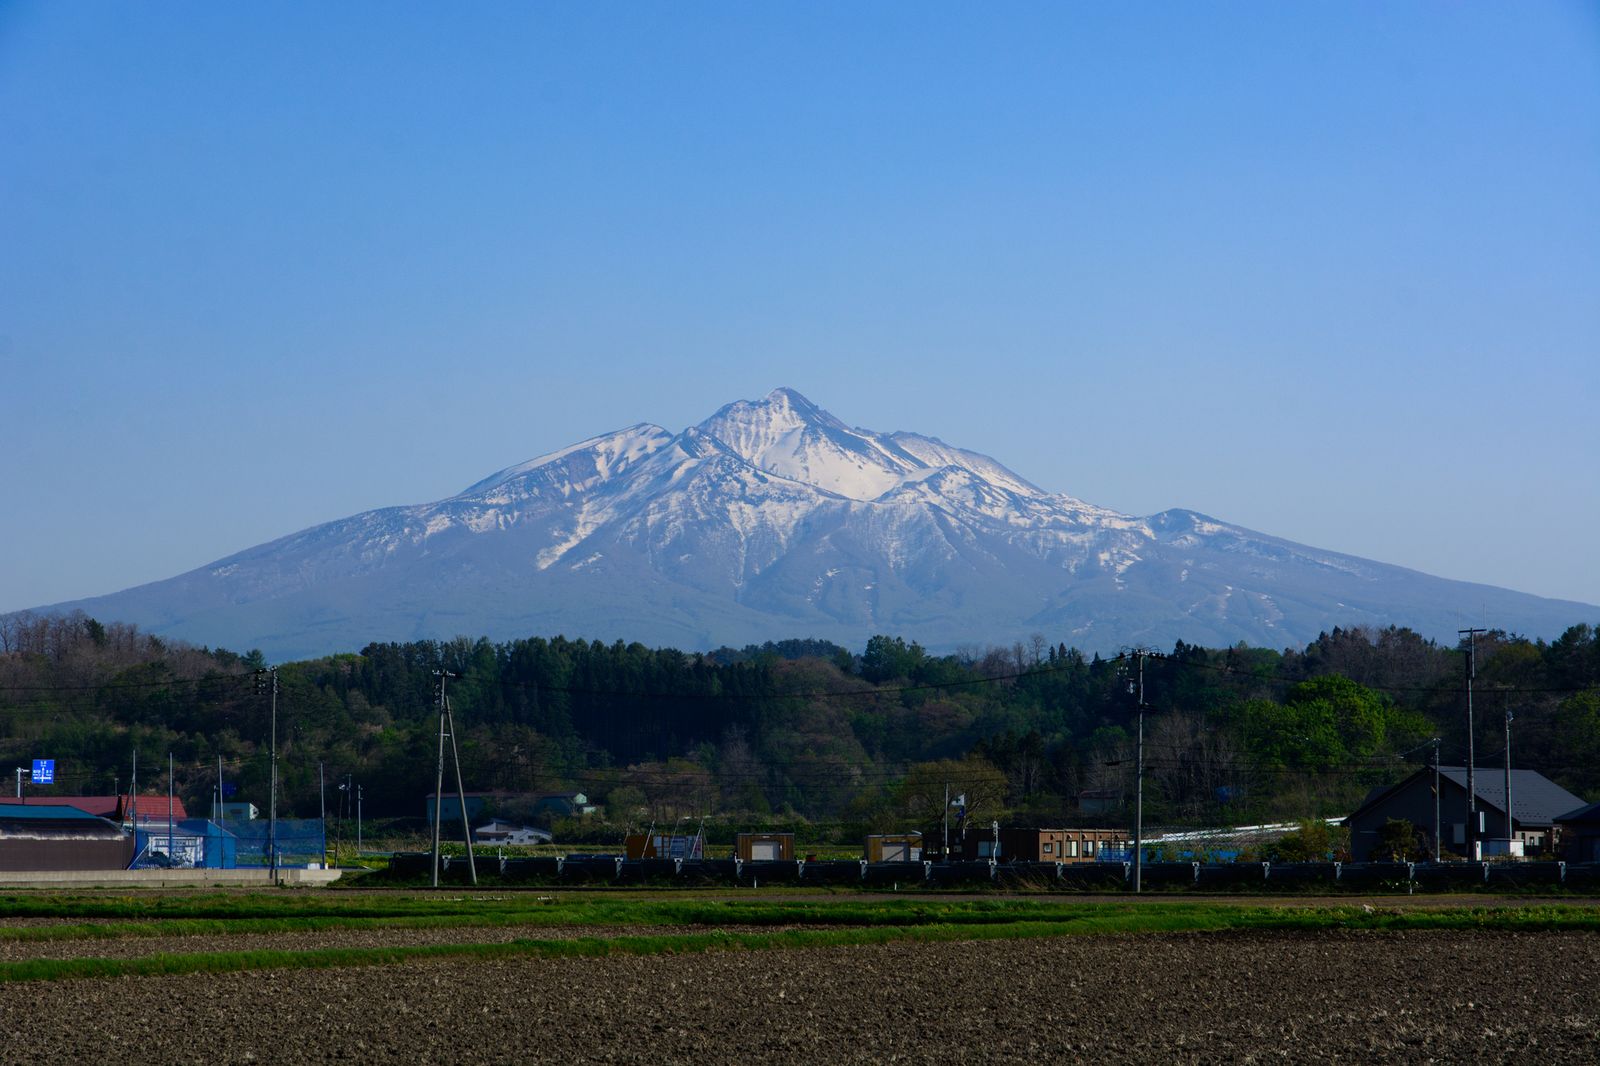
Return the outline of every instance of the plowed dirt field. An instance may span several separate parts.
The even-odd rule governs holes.
[[[1335,932],[1086,936],[1025,940],[554,960],[436,961],[377,967],[9,983],[0,986],[0,1062],[137,1062],[733,1063],[774,1062],[846,1063],[1378,1061],[1595,1062],[1600,1048],[1600,937],[1585,933]]]

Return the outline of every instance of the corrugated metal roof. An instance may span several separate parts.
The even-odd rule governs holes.
[[[1600,823],[1600,801],[1568,812],[1558,816],[1556,820],[1565,823]]]
[[[97,816],[75,807],[53,804],[15,803],[0,803],[0,820],[65,822],[69,821],[100,820]]]
[[[48,805],[73,807],[100,817],[114,818],[120,798],[114,795],[106,796],[84,795],[40,795],[29,797],[29,805]]]
[[[1556,817],[1583,805],[1583,800],[1536,771],[1512,768],[1511,772],[1512,814],[1515,820],[1524,824],[1551,824]],[[1505,809],[1505,773],[1503,768],[1480,767],[1475,768],[1474,790],[1481,801],[1500,811]],[[1452,780],[1464,790],[1466,786],[1466,767],[1442,767],[1439,774]]]
[[[1558,817],[1583,805],[1584,801],[1534,770],[1512,768],[1511,775],[1513,818],[1525,826],[1550,825]],[[1504,769],[1479,766],[1475,770],[1474,789],[1480,803],[1496,811],[1503,811],[1505,803]],[[1432,767],[1426,767],[1392,785],[1373,789],[1350,817],[1354,818],[1419,777],[1428,777],[1431,785]],[[1440,776],[1466,792],[1466,768],[1462,766],[1439,766]]]

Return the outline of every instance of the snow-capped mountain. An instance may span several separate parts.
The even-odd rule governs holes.
[[[778,389],[760,401],[736,401],[680,434],[649,424],[631,426],[501,470],[442,502],[365,512],[253,548],[173,579],[47,610],[75,609],[211,645],[262,649],[275,659],[357,649],[369,641],[428,637],[566,635],[697,649],[798,636],[826,637],[857,648],[874,632],[902,635],[936,649],[1013,641],[1041,632],[1048,640],[1104,652],[1127,644],[1298,645],[1335,625],[1402,624],[1439,638],[1452,635],[1463,611],[1514,632],[1549,636],[1595,615],[1597,608],[1444,579],[1284,541],[1180,509],[1138,518],[1044,491],[988,457],[912,433],[879,433],[847,426],[791,389]]]

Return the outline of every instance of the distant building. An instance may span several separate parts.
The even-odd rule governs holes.
[[[738,833],[735,839],[735,857],[745,861],[778,861],[793,860],[795,856],[795,842],[793,833]]]
[[[141,825],[151,821],[167,822],[169,815],[169,798],[164,794],[151,793],[135,795],[28,796],[25,805],[68,807],[121,824],[131,824],[136,820]],[[181,800],[173,798],[171,802],[171,815],[176,820],[186,819],[188,814]]]
[[[541,793],[498,791],[470,791],[465,793],[467,818],[474,821],[485,817],[530,818],[541,822],[560,817],[575,817],[595,813],[598,809],[583,792]],[[447,791],[442,798],[442,816],[445,824],[459,823],[461,816],[461,803],[457,793]],[[433,794],[425,796],[425,816],[430,825],[434,817],[435,799]]]
[[[188,868],[231,869],[237,867],[238,847],[236,836],[215,822],[205,819],[179,819],[169,824],[164,820],[157,822],[140,822],[134,833],[136,845],[133,868]]]
[[[1524,855],[1553,854],[1558,850],[1556,818],[1583,807],[1583,800],[1533,770],[1511,770],[1511,819],[1506,814],[1504,771],[1483,766],[1475,771],[1474,785],[1481,822],[1480,842],[1498,841],[1502,852],[1520,850]],[[1350,849],[1355,862],[1369,861],[1380,841],[1380,834],[1387,822],[1394,819],[1409,821],[1423,836],[1431,853],[1435,813],[1434,770],[1428,766],[1392,785],[1373,789],[1360,806],[1344,820],[1350,831]],[[1439,818],[1443,852],[1466,855],[1468,811],[1465,766],[1440,766]]]
[[[484,825],[474,828],[473,833],[474,838],[478,843],[511,845],[531,845],[552,843],[553,837],[549,831],[535,827],[494,819]]]
[[[1085,815],[1094,815],[1115,812],[1123,806],[1121,790],[1113,788],[1082,789],[1077,793],[1078,809]]]
[[[1128,834],[1125,830],[1108,828],[1048,828],[1004,827],[999,830],[999,855],[994,854],[995,834],[993,830],[983,830],[970,827],[957,845],[958,850],[955,857],[971,861],[993,858],[997,861],[1050,862],[1096,862],[1102,850],[1109,849],[1121,852],[1128,844]]]
[[[692,834],[654,833],[635,833],[626,835],[624,845],[626,857],[631,860],[652,859],[681,859],[698,860],[704,858],[704,837],[698,832]]]
[[[1600,863],[1600,803],[1593,803],[1565,813],[1555,819],[1560,835],[1563,853],[1566,860],[1575,863]]]
[[[558,817],[579,817],[596,813],[599,808],[590,802],[588,797],[583,792],[544,793],[536,797],[534,807],[535,813]]]
[[[121,826],[71,805],[29,803],[0,803],[0,871],[120,870],[127,868],[134,855],[134,840]]]
[[[464,793],[467,819],[474,820],[485,814],[490,807],[499,807],[509,800],[527,798],[522,794],[499,791],[470,791]],[[441,817],[444,824],[459,823],[462,817],[461,797],[455,792],[446,792],[440,801]],[[434,820],[436,796],[430,793],[425,798],[425,816],[430,825]]]
[[[219,812],[213,803],[214,820],[225,821],[245,821],[254,820],[260,818],[260,811],[254,803],[239,801],[231,801],[221,804]],[[220,812],[220,819],[216,816]]]
[[[900,834],[877,834],[866,837],[864,849],[864,857],[868,862],[877,863],[908,862],[921,862],[923,854],[923,838],[920,832]]]
[[[26,806],[54,806],[71,807],[96,817],[117,821],[121,820],[119,813],[122,797],[116,795],[92,796],[31,795],[26,798]]]

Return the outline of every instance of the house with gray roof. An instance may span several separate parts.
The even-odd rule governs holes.
[[[1600,801],[1570,811],[1555,819],[1562,836],[1564,856],[1567,861],[1577,863],[1600,863]]]
[[[1584,805],[1584,801],[1536,771],[1516,768],[1511,771],[1511,814],[1507,819],[1504,770],[1480,766],[1475,772],[1474,784],[1481,827],[1479,840],[1500,842],[1501,853],[1521,851],[1527,856],[1555,854],[1559,846],[1557,818]],[[1421,832],[1432,852],[1435,816],[1434,768],[1426,767],[1394,784],[1372,790],[1360,806],[1345,819],[1351,835],[1350,849],[1356,861],[1369,861],[1379,842],[1381,830],[1390,819],[1407,820]],[[1444,853],[1464,856],[1466,852],[1468,809],[1465,766],[1441,766],[1438,771],[1439,788],[1438,801],[1439,833]],[[1508,849],[1503,841],[1516,842]]]

